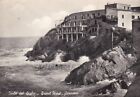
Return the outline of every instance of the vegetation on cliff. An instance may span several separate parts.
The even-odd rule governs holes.
[[[26,56],[27,56],[29,60],[36,60],[49,61],[47,62],[54,60],[55,57],[57,53],[63,52],[63,54],[62,61],[75,60],[79,59],[80,56],[87,56],[91,59],[92,59],[98,56],[104,52],[112,47],[111,34],[112,33],[107,33],[103,32],[98,36],[94,38],[91,37],[93,36],[87,36],[76,41],[72,42],[67,42],[64,40],[57,40],[57,31],[56,29],[52,29],[43,37],[42,37],[38,40],[34,46],[32,51],[27,52]],[[131,35],[126,35],[123,33],[117,34],[117,32],[114,32],[114,36],[115,34],[119,37],[118,38],[114,40],[114,45],[116,45],[129,36]],[[123,45],[121,46],[125,46],[127,45]],[[122,47],[125,48],[127,47]]]

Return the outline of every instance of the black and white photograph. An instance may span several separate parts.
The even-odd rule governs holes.
[[[140,97],[140,0],[0,0],[0,97]]]

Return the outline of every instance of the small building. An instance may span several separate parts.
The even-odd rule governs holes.
[[[135,18],[136,19],[140,18],[140,12],[136,11],[135,12],[133,11],[127,11],[119,10],[118,13],[118,27],[126,28],[127,30],[131,31],[132,29],[132,22]]]
[[[109,4],[105,5],[106,17],[108,19],[112,20],[117,21],[116,26],[124,28],[126,28],[126,30],[131,31],[132,31],[132,20],[140,18],[140,7],[131,7],[131,5],[116,3],[112,4]]]
[[[135,19],[137,20],[133,20],[132,25],[133,30],[132,28],[133,35],[133,45],[136,51],[136,53],[139,59],[140,57],[140,19]]]

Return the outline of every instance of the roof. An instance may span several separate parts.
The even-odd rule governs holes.
[[[107,5],[123,5],[132,6],[130,4],[126,4],[120,3],[110,3],[112,4],[107,3]]]
[[[119,9],[115,9],[113,10],[122,11],[131,12],[135,12],[140,13],[140,11],[136,10],[129,10]]]
[[[97,10],[85,11],[73,13],[67,16],[69,16],[78,14],[87,13],[100,11],[105,11],[105,9],[101,9]]]

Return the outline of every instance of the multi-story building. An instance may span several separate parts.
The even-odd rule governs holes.
[[[112,20],[117,21],[116,26],[124,28],[126,28],[126,30],[131,31],[132,29],[132,20],[140,18],[140,7],[130,7],[132,6],[125,4],[115,3],[113,4],[109,4],[105,5],[106,14],[106,18]]]
[[[58,40],[62,39],[63,40],[70,41],[74,41],[79,40],[79,39],[88,35],[92,35],[97,36],[103,31],[107,31],[105,30],[108,29],[109,32],[111,28],[111,27],[122,28],[126,28],[124,29],[132,31],[132,20],[139,18],[140,18],[140,7],[130,7],[132,6],[125,4],[115,3],[113,4],[109,4],[105,5],[105,9],[100,10],[88,11],[75,13],[68,15],[70,16],[65,17],[64,21],[57,26],[57,32]],[[108,25],[107,28],[105,28],[103,27],[106,25]]]
[[[137,58],[140,58],[140,42],[139,44],[140,40],[140,19],[135,19],[137,20],[133,20],[132,25],[133,30],[132,28],[133,36],[133,45],[135,49],[137,54],[135,54],[139,57]]]
[[[87,31],[88,25],[90,21],[90,20],[97,19],[101,18],[104,14],[105,16],[105,11],[103,10],[96,10],[94,11],[88,11],[84,12],[74,13],[66,17],[63,22],[59,25],[57,27],[58,35],[58,39],[62,39],[68,41],[73,41],[77,40],[82,37],[85,37],[87,35]]]

